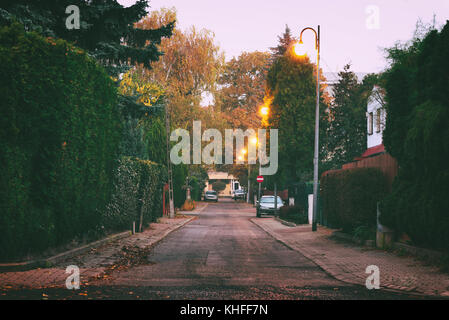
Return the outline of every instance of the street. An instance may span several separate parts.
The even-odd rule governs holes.
[[[58,288],[28,289],[7,291],[1,298],[12,299],[42,299],[43,294],[46,299],[406,299],[414,297],[380,290],[369,290],[364,287],[346,284],[331,277],[319,267],[298,252],[292,250],[269,235],[249,220],[255,216],[255,209],[246,204],[222,199],[217,203],[211,203],[200,213],[197,219],[170,234],[150,250],[143,262],[136,263],[128,268],[118,269],[110,273],[109,277],[89,281],[88,285],[82,285],[80,290],[68,290],[62,287]]]

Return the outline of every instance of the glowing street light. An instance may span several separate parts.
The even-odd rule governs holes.
[[[258,138],[257,137],[253,137],[251,140],[251,143],[257,145],[258,142]]]
[[[300,42],[296,42],[293,46],[293,52],[294,52],[296,56],[302,57],[307,55],[305,48],[305,47],[302,41],[298,41]]]
[[[261,115],[263,116],[267,116],[269,113],[269,107],[265,106],[262,106],[260,110]]]

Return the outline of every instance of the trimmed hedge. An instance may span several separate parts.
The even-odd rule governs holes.
[[[308,215],[304,206],[295,205],[293,206],[284,206],[280,208],[279,213],[279,217],[284,220],[292,222],[296,224],[308,224]]]
[[[320,190],[322,207],[324,218],[332,227],[343,228],[344,231],[351,233],[358,227],[362,226],[367,227],[375,227],[377,219],[377,202],[381,200],[385,196],[387,188],[387,182],[383,173],[378,168],[355,168],[353,169],[340,170],[324,173],[321,179]]]
[[[133,221],[136,221],[136,231],[139,227],[142,216],[142,226],[144,227],[158,218],[162,216],[162,202],[163,186],[167,177],[167,173],[165,167],[150,161],[127,157],[123,157],[120,161],[117,169],[112,200],[107,209],[103,219],[104,227],[108,230],[112,230],[119,231],[131,228]]]
[[[62,40],[42,37],[35,33],[27,33],[19,23],[0,29],[0,162],[1,169],[0,184],[0,259],[12,259],[18,256],[63,244],[75,238],[98,231],[104,210],[110,200],[115,166],[121,132],[120,118],[116,106],[116,89],[114,83],[97,63],[81,50]]]

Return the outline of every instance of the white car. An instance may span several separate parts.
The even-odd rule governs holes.
[[[207,201],[213,201],[218,202],[218,196],[217,192],[212,190],[213,191],[206,191],[204,196],[204,200]]]
[[[245,199],[246,197],[246,192],[243,190],[237,190],[235,191],[234,192],[233,198],[234,200],[241,199]]]
[[[258,216],[259,216],[264,213],[267,214],[274,214],[275,212],[275,197],[273,196],[262,196],[259,202],[258,203],[259,208],[258,209]],[[277,208],[278,210],[285,205],[284,204],[282,200],[278,195],[277,200]]]

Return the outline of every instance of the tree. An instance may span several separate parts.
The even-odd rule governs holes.
[[[386,127],[383,134],[385,147],[389,153],[397,159],[400,169],[392,188],[392,192],[383,203],[381,222],[407,233],[416,244],[443,249],[448,253],[449,247],[449,199],[447,195],[449,188],[449,170],[447,164],[449,153],[448,143],[449,137],[449,98],[447,70],[449,69],[449,21],[440,32],[434,28],[426,29],[422,36],[417,36],[408,44],[396,46],[388,50],[391,66],[384,74],[386,97]]]
[[[277,46],[275,47],[271,47],[270,49],[272,53],[272,61],[274,61],[278,58],[284,56],[290,46],[296,39],[292,36],[291,31],[291,29],[286,24],[285,30],[282,36],[278,36],[278,40],[279,42]]]
[[[271,101],[270,112],[268,119],[268,128],[279,128],[279,173],[277,179],[285,184],[302,180],[306,180],[312,178],[313,166],[314,144],[316,89],[315,67],[307,57],[296,57],[288,51],[285,55],[277,59],[269,70],[267,84],[267,100]],[[321,96],[320,115],[324,120],[326,107]]]
[[[213,182],[212,186],[214,191],[217,191],[215,192],[219,193],[226,189],[226,183],[220,180],[216,180],[218,181]]]
[[[261,118],[260,120],[258,109],[263,102],[265,91],[265,84],[270,56],[268,53],[255,51],[250,53],[246,52],[242,53],[238,58],[234,58],[226,64],[218,79],[218,84],[220,88],[217,92],[215,98],[215,103],[229,122],[235,127],[244,129],[251,128],[256,128],[260,126]]]
[[[140,64],[143,68],[150,69],[152,63],[157,62],[163,53],[157,48],[163,37],[171,37],[175,21],[171,21],[152,29],[140,29],[135,25],[142,17],[147,16],[148,0],[139,0],[132,6],[125,8],[115,0],[61,0],[57,1],[45,0],[7,0],[2,3],[0,13],[0,25],[7,25],[16,20],[22,23],[27,31],[37,31],[46,36],[56,38],[62,38],[71,42],[85,50],[105,67],[109,74],[119,82],[118,75],[127,71],[135,64]],[[143,133],[137,126],[138,120],[155,110],[149,110],[142,102],[142,92],[136,92],[135,88],[131,88],[118,96],[118,108],[121,112],[124,125],[124,133],[121,148],[125,155],[139,156],[144,158],[145,148],[141,140]],[[80,30],[69,30],[66,26],[66,8],[70,5],[77,5],[80,11]],[[135,95],[131,95],[129,91],[133,91]],[[140,97],[140,101],[135,100]]]
[[[9,24],[16,19],[23,24],[28,31],[37,31],[47,36],[65,39],[86,50],[94,57],[106,66],[110,74],[117,74],[124,71],[130,64],[141,63],[147,68],[151,68],[151,63],[159,60],[162,53],[158,48],[162,38],[171,36],[174,25],[172,22],[151,30],[146,30],[135,28],[134,24],[147,14],[148,0],[139,0],[132,6],[125,8],[115,0],[61,0],[57,1],[49,0],[6,0],[1,4],[0,19],[1,25]],[[77,5],[80,11],[80,30],[66,28],[66,20],[68,16],[65,9],[71,5]]]
[[[194,26],[185,31],[175,28],[172,37],[162,40],[161,45],[164,55],[159,62],[153,64],[152,72],[145,72],[145,76],[149,81],[158,83],[164,88],[167,105],[170,111],[171,121],[176,128],[191,128],[193,120],[203,119],[206,113],[213,111],[202,108],[201,102],[205,94],[214,92],[217,79],[223,64],[224,58],[218,47],[214,42],[214,34],[207,30],[196,30]],[[159,28],[171,20],[176,18],[176,10],[172,8],[153,12],[136,25],[145,30]],[[211,121],[216,120],[212,117],[205,118]]]
[[[359,83],[356,74],[350,70],[350,66],[348,63],[342,71],[338,74],[340,78],[334,89],[334,98],[331,104],[329,114],[329,122],[325,122],[327,125],[326,135],[323,140],[325,141],[325,158],[323,162],[326,169],[339,169],[344,163],[352,162],[354,158],[361,155],[366,149],[366,119],[365,115],[368,98],[372,91],[376,76],[372,75],[366,77],[363,83]]]

